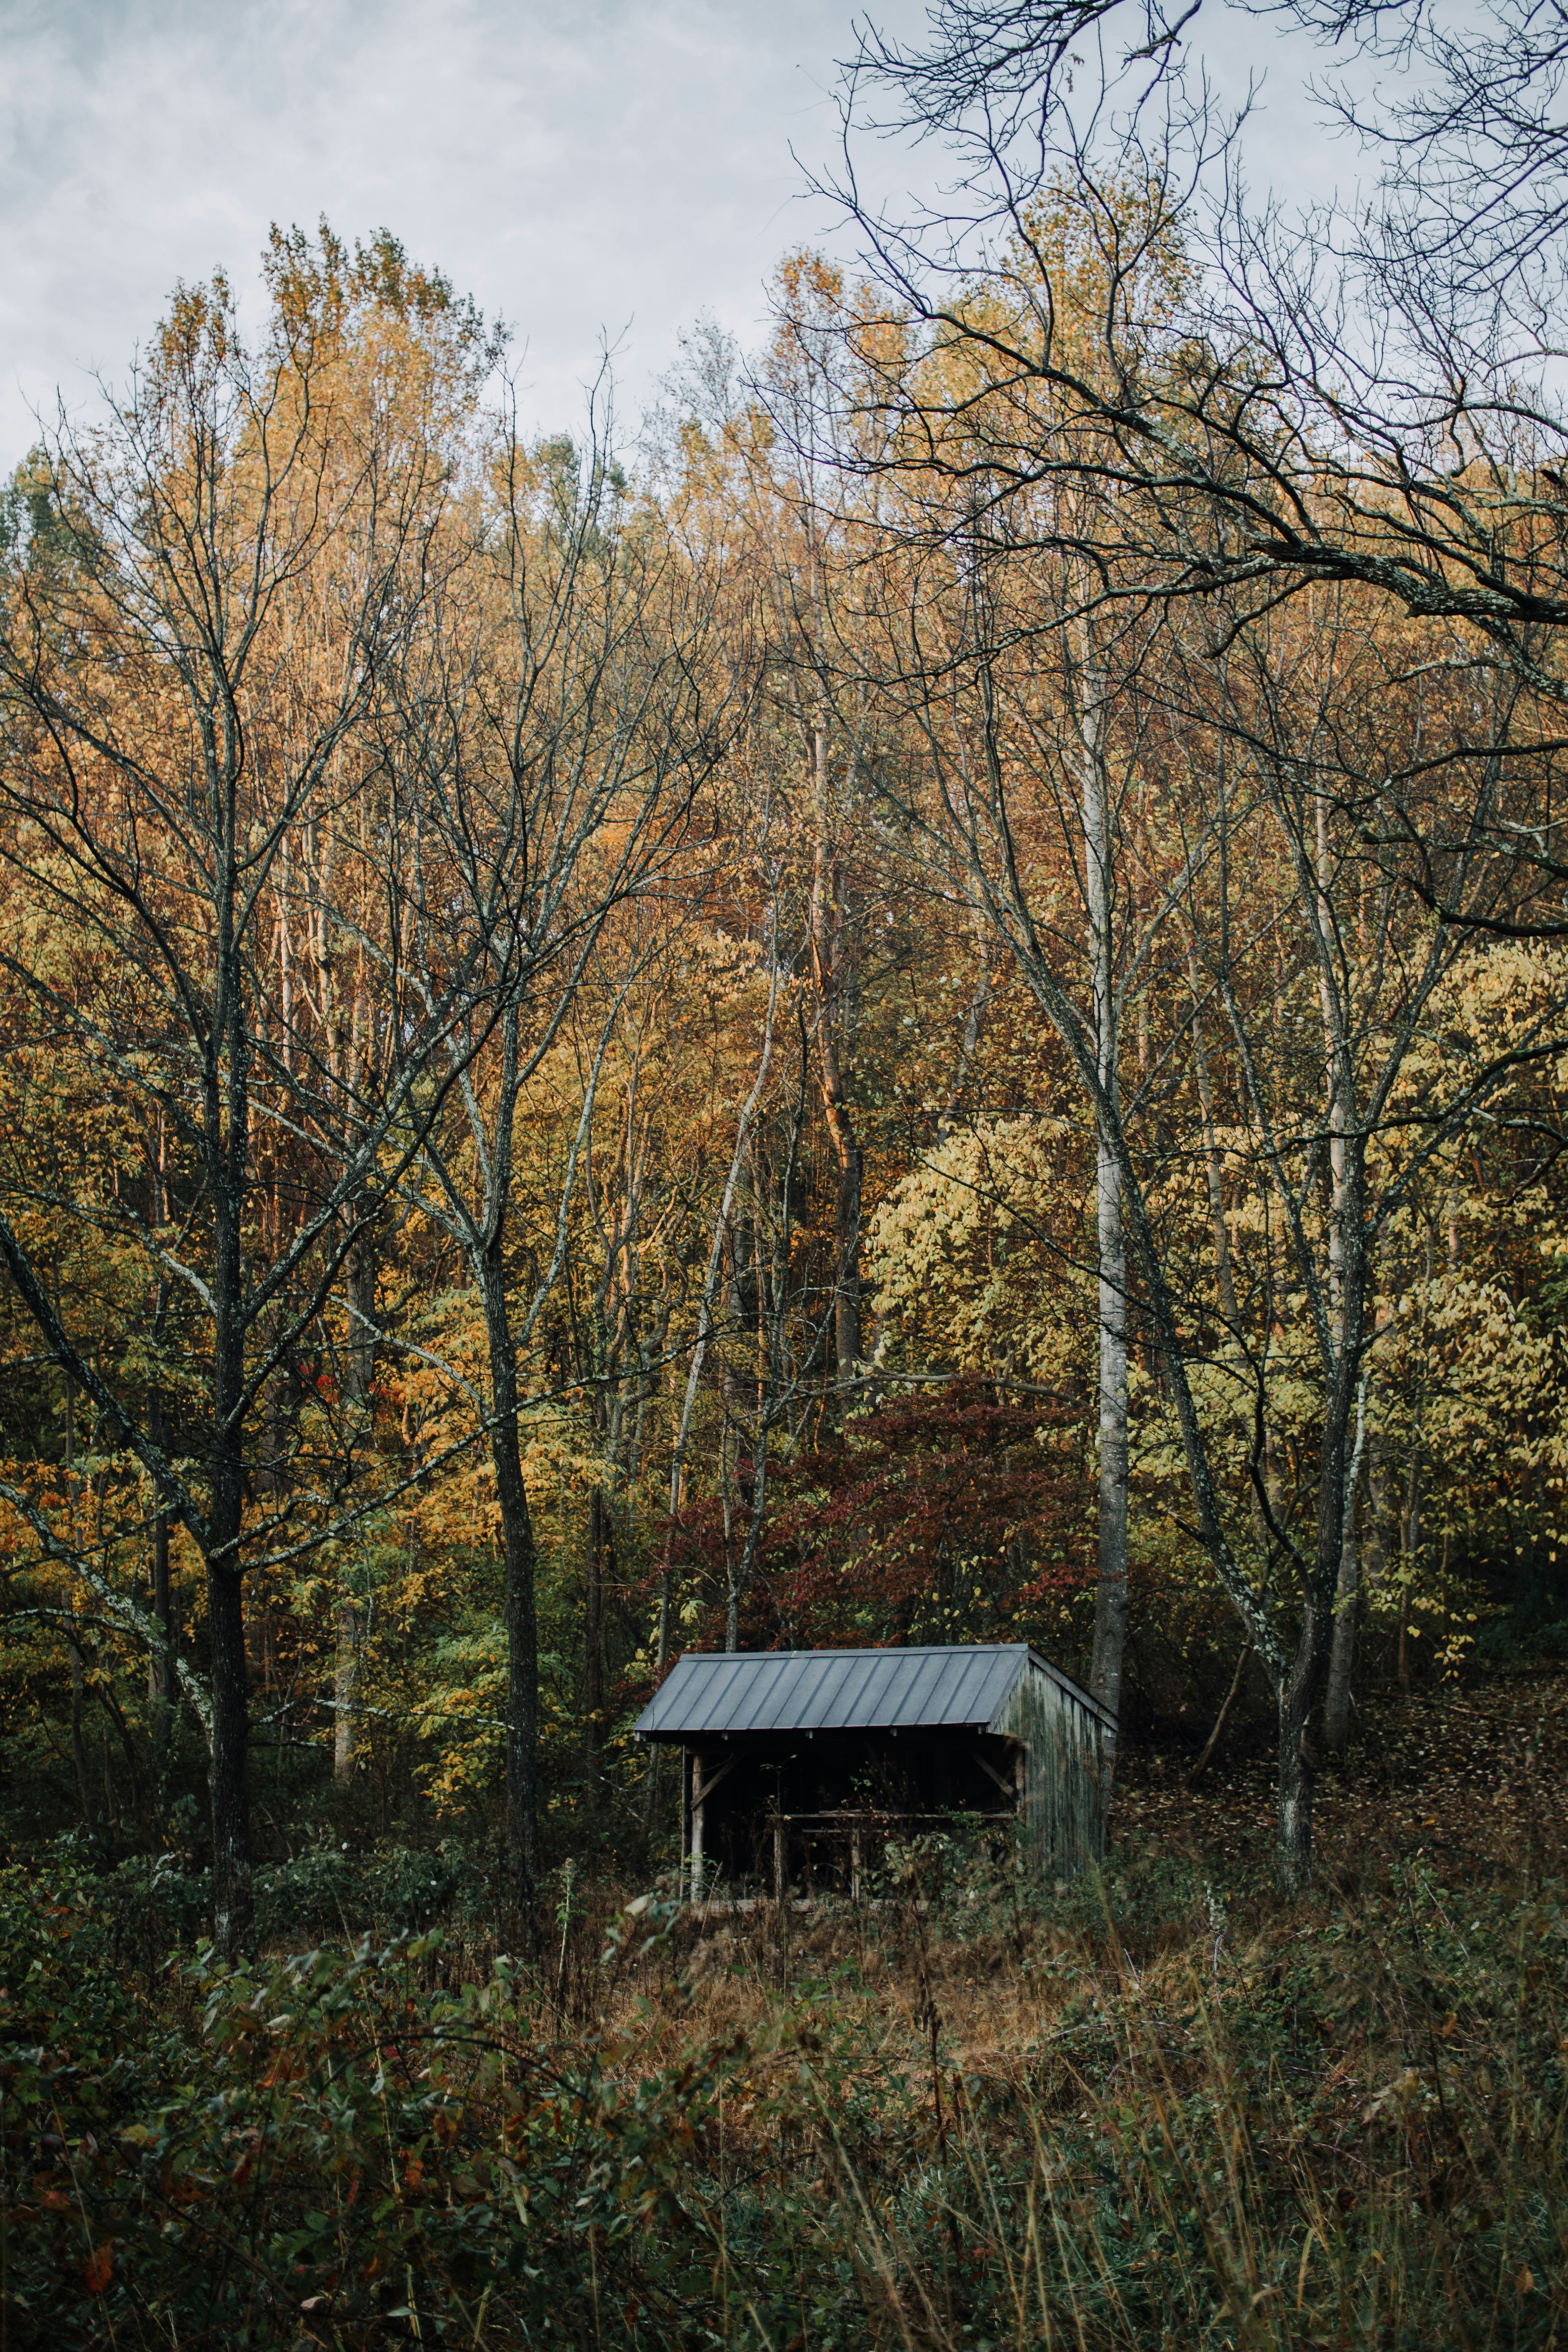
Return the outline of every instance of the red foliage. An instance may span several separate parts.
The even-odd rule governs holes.
[[[742,1609],[745,1646],[820,1646],[1029,1638],[1034,1604],[1092,1580],[1091,1478],[1068,1405],[1053,1399],[1006,1400],[989,1383],[971,1381],[889,1400],[816,1452],[778,1466],[770,1475],[767,1511],[755,1574]],[[727,1582],[722,1507],[706,1499],[683,1514],[677,1548],[719,1607]],[[746,1539],[746,1513],[732,1512],[729,1553],[737,1558]],[[751,1466],[742,1460],[737,1483],[742,1496],[750,1494]]]

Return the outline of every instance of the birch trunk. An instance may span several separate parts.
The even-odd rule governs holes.
[[[1356,1442],[1347,1474],[1339,1573],[1336,1591],[1334,1620],[1324,1699],[1324,1741],[1330,1752],[1342,1759],[1347,1751],[1352,1694],[1352,1682],[1360,1601],[1360,1570],[1356,1523],[1356,1504],[1365,1438],[1366,1397],[1364,1377],[1359,1395]]]
[[[1120,1116],[1118,1016],[1113,931],[1114,847],[1103,756],[1103,677],[1088,656],[1081,665],[1082,815],[1089,958],[1098,1077],[1110,1117],[1097,1119],[1096,1186],[1099,1326],[1098,1427],[1099,1548],[1090,1693],[1114,1715],[1119,1714],[1127,1618],[1128,1437],[1126,1255],[1122,1217],[1121,1175],[1113,1123]],[[1102,1802],[1108,1812],[1116,1759],[1114,1735],[1106,1744]]]

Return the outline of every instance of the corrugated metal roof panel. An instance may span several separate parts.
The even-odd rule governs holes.
[[[1000,1711],[1031,1654],[1025,1643],[959,1647],[715,1654],[685,1653],[634,1727],[642,1738],[656,1739],[820,1729],[918,1727],[986,1724]]]

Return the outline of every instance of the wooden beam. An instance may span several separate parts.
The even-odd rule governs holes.
[[[736,1766],[740,1759],[738,1754],[727,1759],[700,1788],[693,1800],[696,1804],[703,1804],[708,1797]]]
[[[1004,1795],[1016,1802],[1017,1796],[1016,1783],[1003,1777],[979,1750],[970,1750],[973,1759],[977,1762]]]

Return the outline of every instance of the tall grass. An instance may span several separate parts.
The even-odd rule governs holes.
[[[0,1881],[0,2344],[20,2346],[515,2346],[831,2347],[1547,2347],[1568,2342],[1568,2188],[1563,2141],[1568,1911],[1555,1884],[1446,1886],[1421,1868],[1394,1865],[1357,1895],[1287,1911],[1243,1883],[1205,1886],[1182,1864],[1152,1864],[1038,1899],[939,1850],[911,1855],[876,1908],[694,1918],[657,1895],[628,1912],[606,1890],[564,1885],[555,1929],[531,1967],[429,1934],[345,1943],[226,1974],[190,1952],[151,1966],[146,1897],[131,1931],[111,1890],[73,1873]]]

